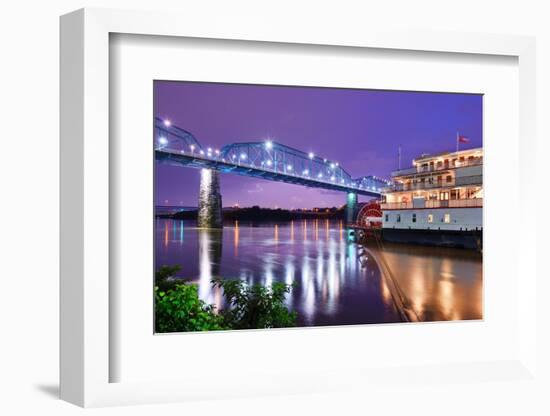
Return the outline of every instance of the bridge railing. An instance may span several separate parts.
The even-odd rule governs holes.
[[[187,152],[192,153],[196,152],[197,153],[204,152],[203,147],[193,135],[193,134],[176,126],[173,126],[169,120],[163,120],[159,118],[155,118],[155,131],[154,140],[156,150],[164,150],[183,153]]]
[[[224,158],[238,164],[246,164],[278,173],[303,177],[307,177],[315,180],[325,181],[348,186],[352,184],[353,180],[349,174],[340,166],[338,162],[332,161],[310,154],[289,147],[275,142],[268,141],[264,142],[235,143],[223,147],[221,153]]]

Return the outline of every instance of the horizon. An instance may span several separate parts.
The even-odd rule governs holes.
[[[155,117],[171,120],[172,124],[191,132],[202,145],[220,148],[232,142],[271,140],[336,161],[354,177],[373,175],[390,179],[392,171],[398,169],[398,148],[401,147],[401,168],[412,166],[412,160],[423,153],[433,154],[455,150],[457,130],[470,141],[461,150],[482,146],[482,95],[470,94],[392,91],[314,87],[299,87],[169,81],[154,81]],[[237,204],[241,207],[259,206],[263,208],[302,209],[339,207],[345,203],[345,193],[312,188],[229,174],[220,174],[223,205],[227,208]],[[156,206],[195,207],[198,201],[199,170],[157,164],[156,187]],[[362,197],[359,201],[363,202],[371,198]]]

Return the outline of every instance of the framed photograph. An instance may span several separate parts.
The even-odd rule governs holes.
[[[382,385],[398,378],[401,390],[418,383],[428,393],[436,383],[462,381],[497,394],[483,383],[537,383],[536,372],[535,231],[528,223],[528,205],[534,197],[527,166],[535,151],[534,40],[526,37],[439,33],[328,32],[312,23],[310,31],[244,22],[244,32],[235,35],[228,22],[213,26],[181,25],[181,15],[88,9],[61,17],[61,397],[82,407],[363,389],[383,392]],[[513,254],[502,235],[513,223],[515,247]],[[212,383],[212,374],[231,374],[231,384]],[[510,199],[510,186],[519,197]]]
[[[482,94],[476,94],[174,81],[154,81],[155,112],[153,145],[156,159],[155,208],[155,333],[176,332],[482,319],[483,183]]]

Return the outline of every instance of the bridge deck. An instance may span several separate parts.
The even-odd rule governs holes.
[[[163,163],[200,169],[203,168],[217,170],[224,173],[229,173],[275,181],[343,192],[350,193],[355,193],[371,197],[379,197],[381,194],[379,190],[373,189],[367,189],[363,186],[359,184],[354,184],[350,186],[330,181],[289,172],[282,172],[262,166],[261,167],[241,161],[236,163],[227,161],[217,157],[213,158],[196,153],[180,153],[173,151],[158,148],[155,152],[155,158]]]

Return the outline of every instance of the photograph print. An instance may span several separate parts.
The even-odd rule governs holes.
[[[483,320],[482,256],[483,252],[483,152],[482,139],[483,95],[475,94],[173,81],[154,81],[153,149],[155,160],[155,264],[153,289],[155,302],[155,333],[160,333],[449,321]]]

